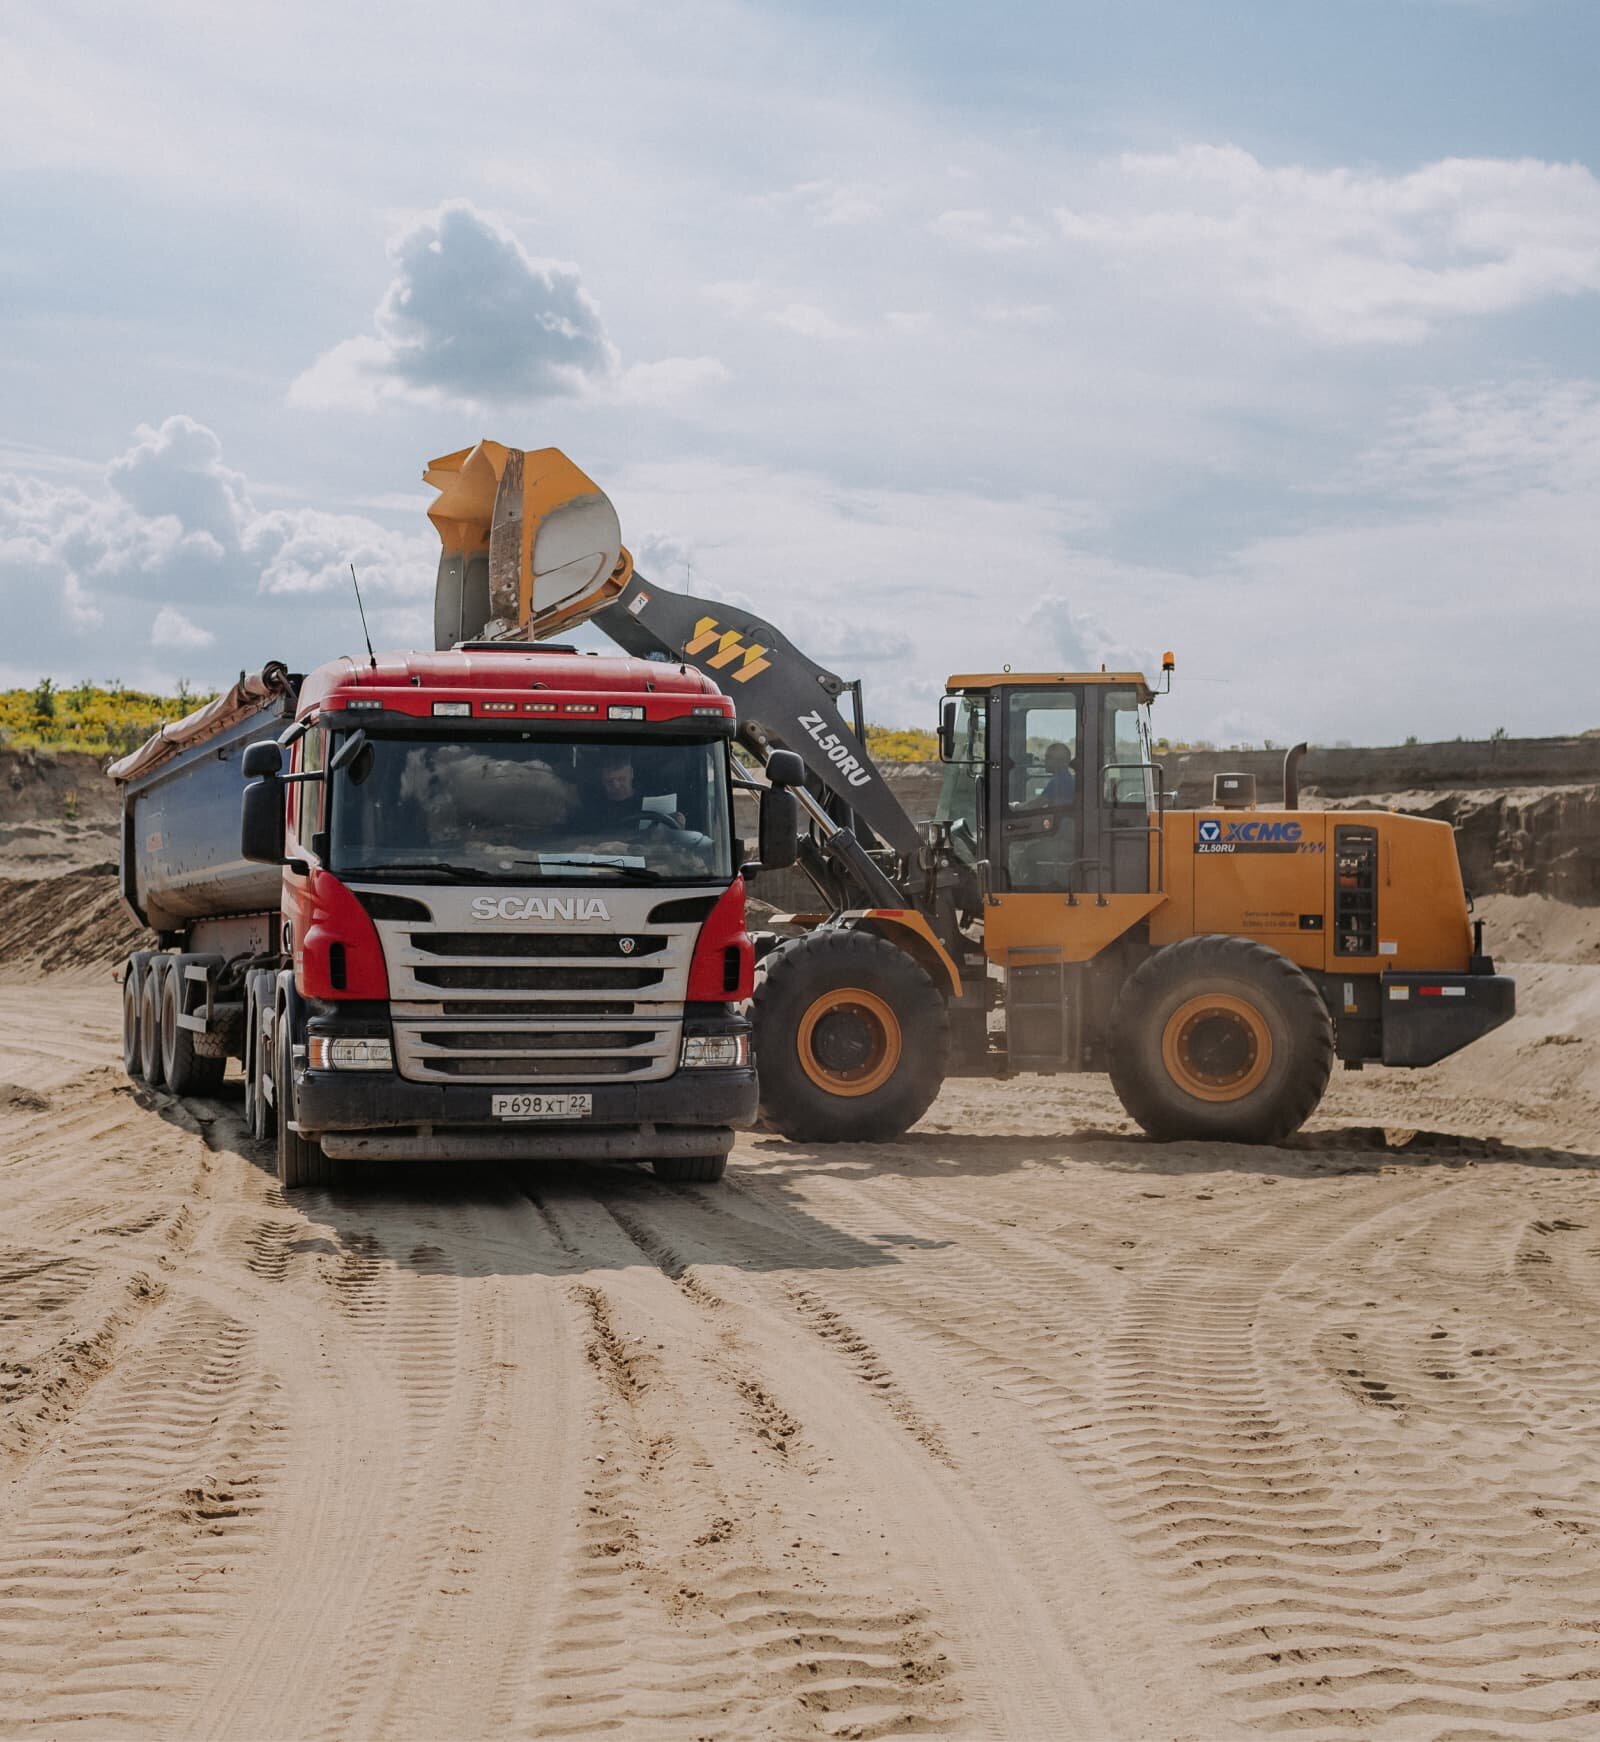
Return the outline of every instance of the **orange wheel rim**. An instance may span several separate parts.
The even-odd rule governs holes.
[[[806,1010],[799,1025],[796,1041],[800,1061],[809,1079],[830,1094],[849,1097],[868,1095],[892,1078],[902,1056],[902,1032],[893,1008],[877,994],[858,988],[834,988],[818,996]]]
[[[1224,993],[1205,993],[1190,999],[1178,1007],[1167,1020],[1161,1040],[1162,1059],[1170,1079],[1192,1097],[1209,1102],[1226,1102],[1241,1099],[1258,1087],[1271,1066],[1273,1049],[1271,1033],[1260,1011],[1249,1001]]]

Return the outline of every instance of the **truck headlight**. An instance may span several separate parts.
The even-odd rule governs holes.
[[[391,1070],[393,1066],[391,1042],[387,1038],[341,1037],[314,1034],[309,1037],[307,1053],[309,1068],[316,1070]]]
[[[737,1068],[749,1066],[750,1048],[748,1033],[726,1034],[728,1035],[692,1035],[683,1038],[681,1064],[683,1068]]]

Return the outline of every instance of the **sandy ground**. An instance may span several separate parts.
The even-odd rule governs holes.
[[[1517,1024],[1435,1073],[1345,1075],[1306,1139],[1259,1151],[1136,1141],[1099,1079],[951,1086],[923,1126],[900,1144],[811,1150],[770,1139],[741,1140],[725,1186],[669,1188],[627,1169],[415,1174],[286,1202],[240,1120],[237,1090],[186,1108],[123,1079],[110,983],[59,976],[0,986],[0,1546],[0,1737],[266,1738],[949,1736],[961,1738],[1578,1737],[1600,1734],[1600,966],[1529,967]]]

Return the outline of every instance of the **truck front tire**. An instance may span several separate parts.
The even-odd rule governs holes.
[[[724,1155],[658,1157],[651,1162],[652,1170],[658,1178],[667,1183],[717,1183],[724,1177],[728,1158]]]
[[[1334,1055],[1333,1025],[1320,993],[1299,966],[1265,944],[1230,935],[1201,935],[1167,946],[1145,961],[1124,985],[1112,1015],[1109,1075],[1125,1110],[1154,1138],[1165,1141],[1187,1139],[1276,1144],[1295,1132],[1317,1106],[1327,1086]]]
[[[878,1141],[897,1139],[926,1112],[943,1083],[948,1053],[948,1020],[944,1003],[930,977],[909,954],[884,938],[865,932],[829,929],[786,943],[766,959],[765,976],[754,994],[752,1020],[763,1116],[784,1136],[803,1142]]]
[[[293,1129],[291,1123],[295,1117],[290,1026],[287,1011],[280,1011],[275,1025],[277,1032],[274,1078],[276,1113],[276,1153],[278,1182],[285,1190],[303,1187],[328,1187],[335,1183],[336,1165],[324,1152],[317,1140],[305,1138]]]

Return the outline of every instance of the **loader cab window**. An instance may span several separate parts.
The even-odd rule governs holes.
[[[951,823],[951,846],[958,861],[971,866],[982,855],[981,793],[988,753],[988,695],[981,692],[962,693],[956,707],[952,760],[945,764],[940,793],[933,820]]]
[[[1059,687],[1041,691],[1015,690],[1005,693],[1005,736],[1001,819],[1006,886],[1018,890],[1062,890],[1083,888],[1081,829],[1084,780],[1080,757],[1080,696],[1078,690]]]
[[[1157,805],[1147,715],[1134,688],[1108,687],[1100,692],[1101,798],[1102,855],[1106,864],[1106,888],[1113,893],[1145,892],[1150,886],[1151,819]]]

